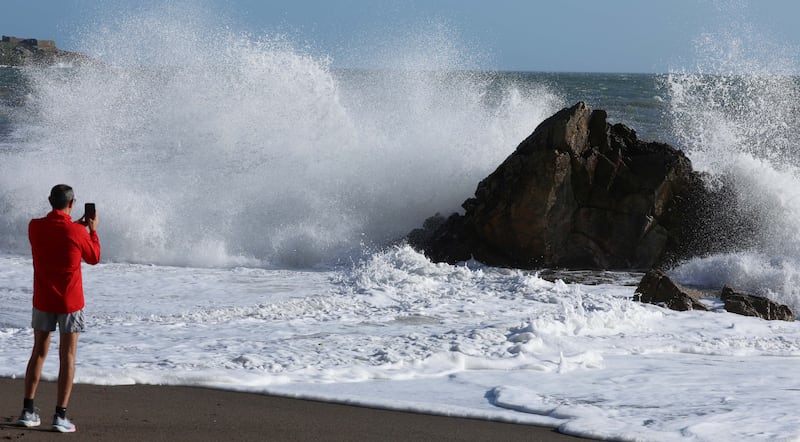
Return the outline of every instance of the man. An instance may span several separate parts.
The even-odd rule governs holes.
[[[76,432],[76,427],[65,415],[72,388],[78,333],[84,330],[84,296],[82,284],[81,260],[93,265],[98,263],[100,258],[100,245],[97,230],[98,220],[96,214],[92,217],[83,216],[73,223],[71,216],[75,201],[73,189],[61,183],[52,188],[49,198],[52,209],[45,218],[33,219],[29,224],[29,238],[31,245],[34,273],[32,327],[34,331],[34,346],[27,366],[25,382],[25,394],[23,410],[18,421],[21,426],[32,427],[40,425],[41,420],[34,406],[34,399],[49,346],[51,333],[58,327],[60,332],[59,355],[59,367],[56,412],[53,419],[53,429],[62,432]]]

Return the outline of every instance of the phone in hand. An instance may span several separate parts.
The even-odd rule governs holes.
[[[96,212],[95,203],[85,203],[85,210],[84,214],[86,220],[95,218]]]

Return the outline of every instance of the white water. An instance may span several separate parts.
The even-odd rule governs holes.
[[[5,306],[0,315],[0,376],[22,377],[32,339],[29,327],[31,266],[25,232],[26,221],[47,211],[45,194],[56,181],[75,185],[80,202],[98,202],[105,263],[84,269],[89,329],[81,338],[76,381],[103,384],[136,383],[198,385],[553,426],[569,434],[620,440],[800,440],[799,383],[793,373],[800,356],[800,324],[769,322],[717,312],[674,312],[630,301],[639,275],[603,274],[608,284],[588,285],[545,281],[534,273],[466,265],[436,265],[405,246],[386,246],[434,212],[454,210],[537,123],[563,105],[555,92],[543,87],[492,91],[500,100],[487,100],[488,84],[482,75],[440,73],[464,68],[464,56],[444,37],[396,48],[389,73],[334,73],[328,61],[276,37],[252,38],[218,30],[197,14],[168,8],[126,16],[111,25],[88,31],[94,46],[85,49],[109,64],[28,73],[32,91],[15,127],[13,148],[3,153],[0,174],[0,290]],[[696,167],[717,174],[732,173],[740,185],[742,199],[772,221],[756,249],[689,261],[671,272],[682,281],[710,287],[728,283],[798,307],[797,175],[792,153],[797,125],[774,108],[792,102],[798,86],[770,74],[776,67],[746,62],[745,100],[731,99],[729,79],[674,72],[665,82],[673,134],[688,151]],[[709,44],[727,39],[711,36],[701,41],[702,50],[738,54]],[[54,379],[57,362],[52,357],[45,366],[45,378]],[[726,73],[726,64],[711,60],[716,74]]]
[[[800,404],[800,381],[793,374],[800,359],[800,323],[771,322],[724,313],[674,312],[630,301],[634,288],[621,284],[637,280],[637,275],[612,275],[618,283],[592,286],[547,282],[532,273],[483,267],[436,265],[405,246],[377,254],[349,271],[288,271],[245,268],[207,269],[110,263],[84,269],[88,299],[89,329],[81,338],[76,381],[99,384],[158,384],[197,385],[559,427],[561,431],[581,436],[629,440],[787,440],[800,437],[800,417],[794,412]],[[0,258],[0,290],[7,306],[0,317],[0,376],[22,377],[32,339],[29,328],[30,260],[23,257]],[[53,380],[57,370],[55,357],[45,364],[45,377]]]
[[[718,287],[725,284],[763,295],[789,305],[797,312],[800,307],[800,272],[800,167],[800,153],[797,135],[800,125],[797,110],[800,94],[796,60],[790,56],[792,48],[775,43],[745,23],[738,22],[719,32],[700,36],[697,41],[698,61],[690,73],[684,70],[673,72],[666,78],[665,86],[668,91],[673,134],[692,160],[695,169],[711,174],[707,185],[714,186],[721,177],[728,177],[737,190],[737,205],[752,214],[762,225],[757,237],[746,239],[749,246],[730,254],[693,260],[674,269],[674,273],[682,282],[709,287]]]

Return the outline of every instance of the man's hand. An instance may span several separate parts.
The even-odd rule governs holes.
[[[98,215],[96,211],[93,218],[89,218],[87,219],[84,214],[84,220],[90,232],[95,231],[97,230],[98,220]]]
[[[80,218],[77,222],[89,228],[89,232],[98,230],[97,229],[98,221],[97,212],[95,212],[95,214],[94,218],[87,218],[85,214]]]

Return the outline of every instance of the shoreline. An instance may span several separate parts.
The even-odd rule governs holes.
[[[81,441],[113,440],[117,442],[148,440],[182,440],[205,441],[227,440],[336,441],[491,441],[495,440],[557,442],[592,440],[563,434],[552,428],[475,419],[432,415],[355,406],[344,404],[196,387],[137,385],[105,386],[75,383],[68,413],[76,425]],[[22,405],[23,379],[0,378],[0,401],[3,411],[0,421],[0,440],[50,441],[55,435],[49,429],[55,400],[56,387],[54,382],[41,382],[35,402],[43,421],[40,427],[29,429],[15,426]]]

